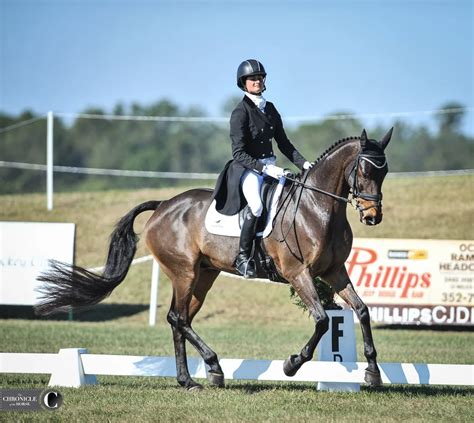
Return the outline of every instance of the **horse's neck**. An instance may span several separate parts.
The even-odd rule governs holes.
[[[315,167],[311,172],[307,180],[307,184],[324,190],[333,194],[347,198],[349,191],[349,187],[346,181],[345,175],[345,171],[348,166],[356,157],[358,151],[356,143],[348,143],[336,149],[318,162]],[[327,195],[324,202],[331,201],[339,201]],[[321,198],[320,194],[317,194],[319,202]]]

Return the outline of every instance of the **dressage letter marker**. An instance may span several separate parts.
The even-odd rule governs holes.
[[[351,310],[328,310],[327,313],[330,320],[329,325],[329,329],[322,338],[318,347],[318,361],[347,362],[357,362],[353,313]],[[360,384],[356,383],[324,382],[318,382],[317,389],[329,391],[343,391],[358,392],[360,389]]]

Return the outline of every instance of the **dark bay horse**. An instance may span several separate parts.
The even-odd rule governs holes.
[[[299,354],[291,355],[284,363],[284,373],[292,377],[304,363],[312,359],[317,344],[328,328],[329,319],[319,299],[312,280],[318,276],[333,288],[355,311],[361,324],[365,354],[368,364],[364,380],[370,385],[380,385],[381,381],[372,334],[368,309],[356,293],[344,265],[352,247],[352,232],[346,216],[346,204],[352,200],[359,211],[361,223],[374,226],[382,221],[381,186],[388,169],[384,151],[391,138],[393,128],[379,141],[368,139],[365,129],[360,137],[351,137],[338,141],[320,156],[311,169],[297,176],[294,184],[285,187],[281,198],[286,202],[285,213],[277,214],[272,233],[262,241],[282,278],[290,283],[307,307],[315,322],[314,333]],[[172,329],[175,351],[178,383],[189,390],[203,388],[191,378],[188,370],[185,342],[189,341],[197,350],[209,368],[208,376],[211,384],[224,387],[224,376],[217,356],[192,329],[191,322],[202,306],[208,292],[221,271],[235,273],[233,263],[238,251],[239,238],[214,235],[207,232],[204,225],[205,214],[212,200],[212,190],[193,189],[165,201],[149,201],[135,207],[119,221],[112,235],[105,270],[101,276],[80,267],[53,262],[51,270],[38,278],[45,282],[42,301],[36,308],[37,314],[47,314],[73,306],[82,306],[96,304],[110,294],[114,288],[124,280],[136,250],[138,239],[133,229],[133,222],[137,215],[147,210],[155,210],[145,228],[147,246],[171,281],[173,288],[173,295],[167,319]]]

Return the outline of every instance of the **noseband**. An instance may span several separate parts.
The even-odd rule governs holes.
[[[376,168],[378,169],[382,169],[387,166],[387,163],[385,155],[375,155],[359,153],[349,176],[349,181],[352,177],[351,194],[351,200],[361,199],[375,203],[369,206],[364,208],[356,201],[355,208],[360,211],[364,211],[373,208],[379,208],[382,204],[382,193],[378,194],[372,194],[360,191],[359,192],[358,185],[358,171],[361,161],[366,161]],[[383,159],[383,163],[379,165],[370,159]]]

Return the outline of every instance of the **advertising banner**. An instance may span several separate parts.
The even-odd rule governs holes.
[[[0,304],[17,305],[34,305],[37,301],[38,293],[34,290],[41,285],[35,278],[48,268],[48,260],[53,259],[67,263],[73,263],[74,255],[74,247],[75,225],[71,223],[47,223],[25,222],[0,222]]]
[[[355,238],[353,244],[352,251],[346,262],[346,267],[355,289],[370,309],[372,321],[392,324],[411,324],[474,325],[474,241],[454,240],[392,239]]]

